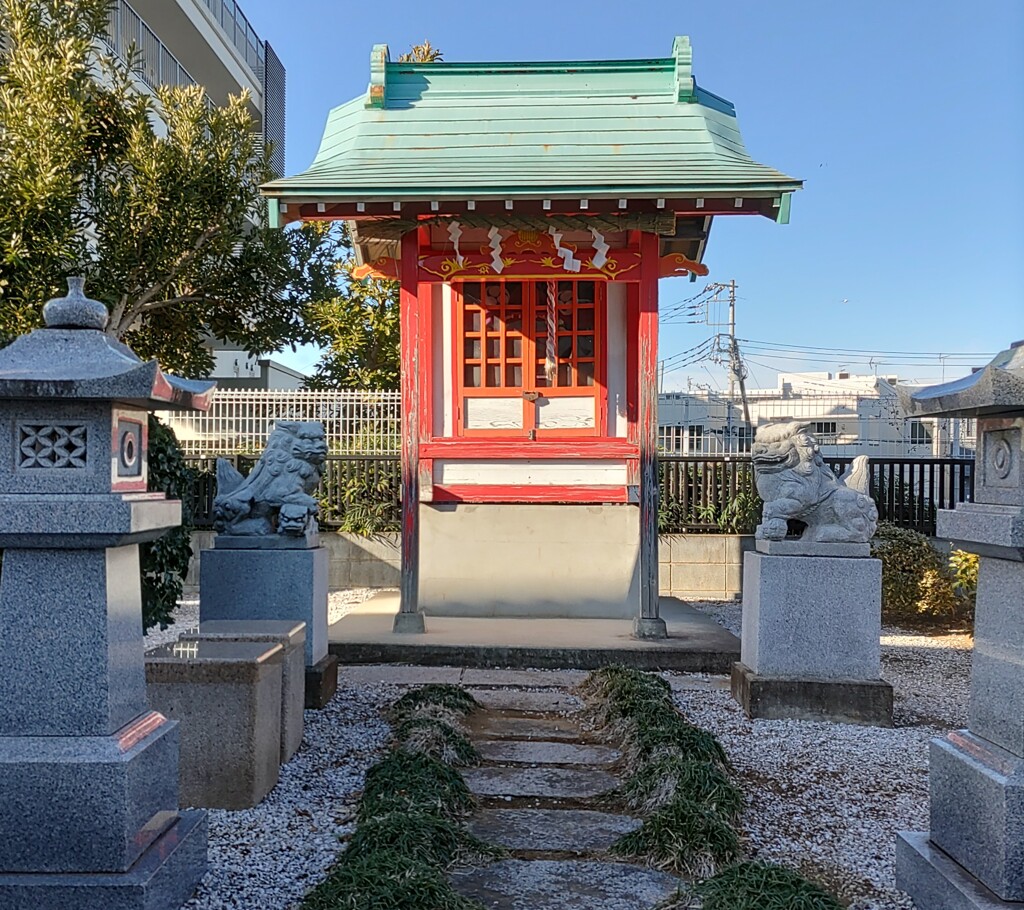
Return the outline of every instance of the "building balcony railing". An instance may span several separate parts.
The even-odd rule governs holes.
[[[196,81],[139,15],[125,0],[116,0],[110,7],[106,42],[111,52],[123,61],[127,62],[129,53],[133,47],[137,50],[134,71],[152,89],[162,85],[177,86],[195,85]]]
[[[262,84],[264,80],[265,46],[238,5],[234,0],[199,0],[210,12],[226,36]]]

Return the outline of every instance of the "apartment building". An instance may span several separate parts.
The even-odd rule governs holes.
[[[905,417],[895,389],[899,377],[820,372],[779,374],[777,388],[747,390],[748,423],[744,418],[742,403],[712,390],[664,393],[659,396],[659,446],[665,454],[698,455],[749,451],[751,438],[757,427],[778,420],[799,420],[807,423],[816,435],[825,455],[928,458],[933,457],[971,457],[974,453],[974,421],[968,420]]]
[[[272,166],[278,174],[284,174],[286,70],[269,42],[259,36],[235,0],[115,0],[111,8],[108,42],[111,51],[124,59],[130,47],[135,46],[141,53],[139,80],[149,86],[202,84],[214,103],[223,104],[230,95],[248,89],[251,101],[251,111],[264,140],[272,143]]]

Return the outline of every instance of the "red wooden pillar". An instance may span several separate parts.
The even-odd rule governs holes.
[[[639,373],[638,390],[639,494],[640,518],[640,611],[634,622],[634,637],[648,639],[668,637],[666,626],[659,614],[658,511],[659,497],[657,466],[657,395],[659,237],[647,231],[641,237],[641,257],[638,310],[638,345],[637,364]]]
[[[400,358],[401,380],[401,556],[400,607],[394,623],[394,632],[424,632],[423,615],[418,611],[419,565],[419,447],[421,427],[421,360],[423,349],[420,338],[419,253],[418,231],[414,229],[403,234],[401,242],[400,281]]]

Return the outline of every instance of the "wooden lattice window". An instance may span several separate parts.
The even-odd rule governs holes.
[[[605,315],[604,287],[598,282],[583,280],[549,282],[490,280],[456,285],[455,369],[459,433],[490,435],[600,435],[604,422],[599,403],[604,384],[603,363]]]

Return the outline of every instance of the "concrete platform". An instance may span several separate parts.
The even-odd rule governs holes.
[[[425,617],[426,632],[419,634],[395,634],[392,629],[398,606],[398,592],[381,592],[356,608],[328,629],[329,649],[343,666],[357,664],[405,663],[433,666],[571,668],[591,669],[620,662],[643,669],[666,669],[727,675],[740,654],[740,640],[710,618],[675,598],[661,597],[661,617],[666,621],[669,636],[666,640],[640,641],[632,638],[632,620],[612,619],[471,617]]]

